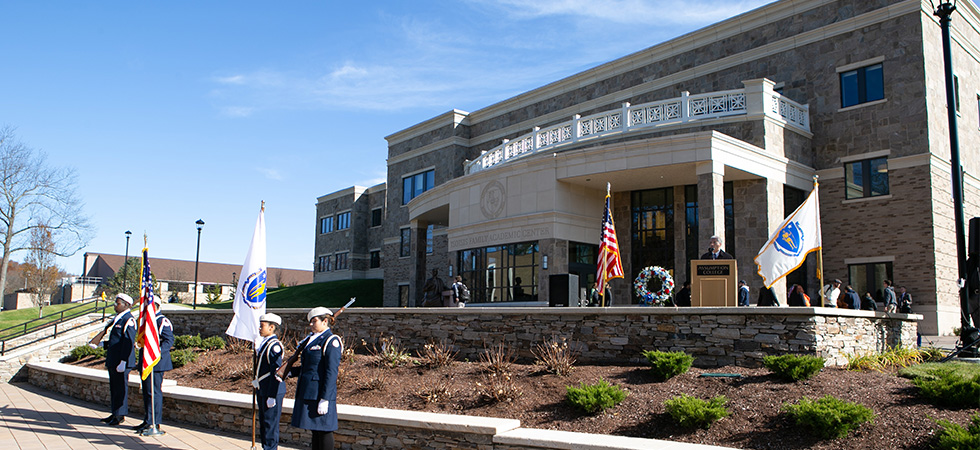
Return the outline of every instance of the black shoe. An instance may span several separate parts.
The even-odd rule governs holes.
[[[115,415],[111,414],[110,415],[102,419],[99,420],[104,423],[108,423],[110,421],[115,418]]]
[[[117,417],[115,416],[110,420],[109,421],[105,423],[110,426],[115,426],[119,425],[124,422],[125,418],[120,416],[121,417]]]
[[[141,432],[148,427],[149,427],[149,424],[145,421],[142,422],[142,423],[136,426],[132,427],[132,428],[136,433],[140,433]]]

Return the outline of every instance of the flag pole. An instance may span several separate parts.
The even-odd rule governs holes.
[[[256,408],[257,398],[257,389],[253,385],[252,396],[252,419],[251,426],[252,424],[251,441],[251,449],[256,450],[255,439]],[[253,358],[253,362],[251,378],[254,380],[255,378],[255,373],[257,362],[257,356],[255,347],[255,343],[256,342],[252,341]],[[263,209],[264,207],[264,201],[263,203]]]
[[[605,294],[606,290],[606,286],[608,282],[606,279],[600,291],[600,307],[606,307],[606,298]],[[610,217],[612,214],[612,208],[611,206],[612,202],[610,193],[611,189],[611,183],[607,182],[607,197],[609,200]],[[603,276],[605,276],[605,267],[603,271]]]
[[[825,284],[824,281],[823,254],[822,256],[822,235],[821,238],[821,245],[818,251],[818,265],[817,270],[820,283],[819,295],[821,308],[826,304],[824,289]],[[813,175],[813,190],[818,190],[818,175]],[[819,196],[815,200],[817,201],[818,221],[820,220],[819,215]]]

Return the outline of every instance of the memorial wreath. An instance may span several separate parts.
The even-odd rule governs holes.
[[[672,277],[666,269],[658,266],[650,266],[641,270],[634,282],[634,291],[639,298],[641,303],[647,305],[656,305],[661,306],[666,304],[674,288],[674,283]],[[648,288],[648,283],[654,277],[660,278],[661,283],[661,289],[655,292],[651,292]]]

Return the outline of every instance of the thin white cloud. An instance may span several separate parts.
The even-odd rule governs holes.
[[[278,170],[269,168],[257,168],[258,172],[262,174],[266,178],[272,180],[279,181],[283,179],[282,175]]]
[[[222,116],[235,117],[250,117],[255,110],[255,107],[230,106],[220,108]]]
[[[773,0],[738,1],[712,0],[690,1],[679,3],[675,1],[651,0],[605,0],[600,2],[587,0],[539,0],[535,1],[517,0],[472,0],[491,6],[495,6],[508,13],[514,18],[524,20],[535,18],[558,16],[580,17],[591,20],[599,19],[624,24],[682,24],[699,23],[707,25],[772,2]]]

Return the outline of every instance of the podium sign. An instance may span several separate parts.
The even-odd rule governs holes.
[[[692,292],[691,305],[695,307],[737,307],[737,265],[735,260],[691,260]]]

